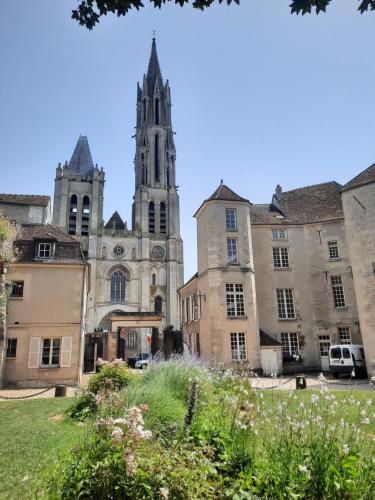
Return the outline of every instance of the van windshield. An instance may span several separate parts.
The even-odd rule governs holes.
[[[342,349],[343,353],[343,358],[346,358],[347,359],[351,357],[350,354],[350,352],[348,348],[344,348]]]
[[[337,348],[332,348],[331,351],[330,355],[332,359],[340,359],[341,357],[341,348],[339,347],[335,347]]]

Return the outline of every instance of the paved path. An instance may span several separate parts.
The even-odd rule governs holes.
[[[33,396],[32,395],[36,394],[44,390],[43,388],[29,388],[25,389],[11,388],[9,389],[0,389],[0,395],[6,396],[8,398],[19,398],[27,396],[32,396],[26,399],[34,399],[53,398],[55,395],[55,387],[39,395]],[[88,381],[91,375],[92,374],[85,374],[82,376],[81,385],[83,387],[87,387]],[[76,388],[68,387],[67,390],[67,397],[73,397],[76,392]],[[2,400],[0,396],[0,402],[8,400],[3,398]]]
[[[296,382],[294,376],[288,376],[290,377],[285,376],[280,378],[262,377],[251,378],[252,387],[261,389],[274,388],[278,390],[291,390],[296,389]],[[375,391],[375,384],[370,385],[366,379],[358,380],[350,380],[349,378],[333,379],[327,378],[327,385],[329,389],[334,390],[371,390]],[[307,389],[320,389],[321,384],[317,377],[310,378],[307,375],[306,380]]]
[[[252,387],[262,389],[274,388],[277,390],[292,390],[296,389],[296,385],[295,378],[289,377],[276,378],[268,377],[257,377],[251,378]],[[366,380],[334,379],[327,379],[328,383],[328,387],[332,390],[370,390],[375,392],[375,384],[369,385]],[[56,390],[53,388],[39,395],[31,396],[43,390],[43,388],[30,388],[28,389],[4,389],[0,390],[0,394],[10,398],[17,397],[32,396],[27,399],[53,398]],[[307,389],[319,389],[321,385],[317,378],[312,378],[306,377]],[[86,387],[91,374],[85,374],[82,378],[82,387]],[[67,397],[73,397],[77,389],[68,387],[67,390]],[[0,402],[5,400],[0,398]]]

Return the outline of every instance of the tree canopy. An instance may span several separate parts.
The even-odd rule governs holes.
[[[77,8],[72,11],[72,18],[78,21],[80,25],[84,26],[90,30],[98,23],[101,17],[111,13],[115,14],[119,17],[124,16],[132,9],[139,10],[145,6],[142,0],[77,0],[80,2]],[[336,0],[293,0],[289,6],[292,14],[307,14],[325,12],[327,7]],[[167,3],[174,2],[182,7],[189,3],[194,8],[200,10],[204,10],[215,3],[223,4],[240,4],[240,0],[149,0],[152,5],[156,8],[160,8]],[[375,0],[353,0],[358,6],[358,11],[362,14],[367,11],[375,11]]]

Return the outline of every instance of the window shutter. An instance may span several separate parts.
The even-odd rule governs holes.
[[[72,343],[72,339],[71,335],[66,337],[62,337],[60,365],[60,367],[70,367],[71,365],[71,359]]]
[[[28,362],[28,368],[38,368],[39,366],[39,362],[40,346],[41,338],[39,337],[30,337],[29,347]]]

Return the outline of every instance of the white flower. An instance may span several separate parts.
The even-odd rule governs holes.
[[[370,423],[369,418],[364,418],[366,419],[363,419],[361,423],[365,425],[368,425]]]
[[[164,500],[168,500],[169,496],[169,492],[168,488],[162,487],[159,491],[160,495]]]
[[[327,380],[325,376],[324,376],[322,372],[321,372],[319,376],[318,375],[318,379],[322,382],[325,382]]]
[[[317,394],[313,394],[311,397],[311,403],[315,405],[318,401],[319,400],[319,396]]]
[[[371,406],[372,404],[372,400],[370,399],[368,399],[366,403],[368,405],[366,406]]]
[[[343,453],[346,454],[349,452],[349,446],[347,444],[343,444],[342,449]]]
[[[303,465],[299,465],[299,467],[298,467],[300,472],[305,473],[309,472],[308,471],[308,470],[307,466]]]

